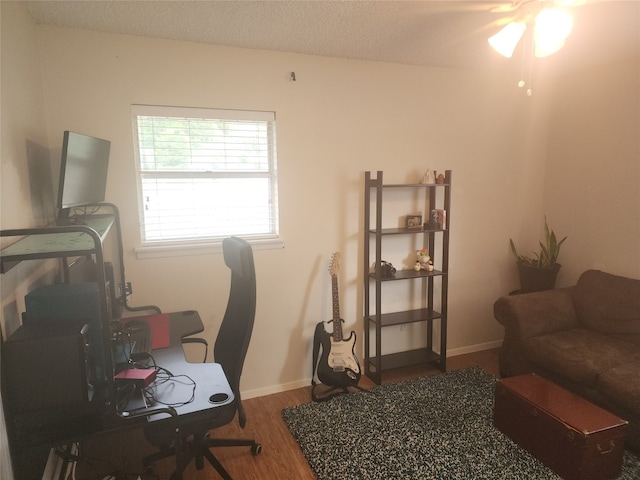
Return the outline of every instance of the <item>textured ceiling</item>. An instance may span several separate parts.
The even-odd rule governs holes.
[[[498,30],[494,23],[504,15],[490,12],[497,5],[512,2],[473,0],[463,1],[157,1],[27,1],[27,7],[36,23],[232,46],[347,58],[434,66],[471,67],[485,66],[493,57],[486,40],[490,33]]]
[[[505,60],[490,49],[486,39],[500,28],[500,23],[514,13],[505,11],[514,2],[477,0],[367,1],[311,0],[263,1],[148,1],[144,0],[114,1],[91,0],[87,1],[46,0],[25,2],[36,23],[110,32],[248,48],[273,50],[335,57],[454,68],[488,68],[504,64]],[[637,40],[637,19],[630,40]],[[525,9],[540,2],[525,2]]]

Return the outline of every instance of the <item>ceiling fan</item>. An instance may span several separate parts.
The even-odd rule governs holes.
[[[569,12],[571,8],[587,4],[587,0],[519,0],[495,6],[491,11],[495,13],[511,14],[504,17],[497,22],[503,28],[488,39],[489,44],[500,54],[510,59],[515,49],[529,26],[533,26],[532,46],[535,57],[540,58],[550,56],[562,48],[573,27],[573,20]]]
[[[504,57],[511,58],[515,49],[524,37],[522,52],[521,77],[517,86],[521,88],[526,87],[527,96],[532,96],[533,57],[541,58],[550,56],[562,49],[573,27],[573,19],[570,13],[571,9],[597,0],[516,0],[493,7],[490,12],[504,15],[495,23],[502,28],[496,33],[488,38],[488,42],[493,49]],[[533,30],[532,34],[524,36],[528,28]],[[529,81],[525,82],[525,70],[528,71]]]

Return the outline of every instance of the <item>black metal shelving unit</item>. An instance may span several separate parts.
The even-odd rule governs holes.
[[[447,313],[449,246],[449,238],[451,214],[451,189],[452,171],[446,170],[443,183],[425,184],[383,184],[383,171],[378,171],[375,179],[370,172],[365,172],[364,207],[364,298],[365,374],[376,383],[381,384],[383,371],[423,363],[429,363],[446,372]],[[431,210],[438,208],[446,211],[446,228],[432,228],[428,225],[420,229],[406,228],[383,228],[383,217],[384,193],[392,189],[411,194],[421,190],[425,192],[425,219],[429,217]],[[385,238],[399,235],[409,235],[420,236],[432,259],[438,257],[437,268],[431,271],[398,270],[392,277],[383,277],[381,268],[383,245]],[[384,284],[399,281],[423,282],[424,289],[423,308],[383,313]],[[427,328],[427,334],[422,348],[386,354],[382,354],[383,328],[425,321]],[[440,282],[439,311],[434,309],[434,282]],[[438,349],[434,349],[434,322],[440,322],[440,340]],[[442,236],[436,253],[436,236]],[[371,264],[375,265],[372,272]]]

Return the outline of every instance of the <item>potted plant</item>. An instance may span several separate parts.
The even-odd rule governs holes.
[[[539,242],[540,248],[540,252],[534,252],[532,256],[528,257],[523,255],[519,255],[512,239],[510,239],[510,245],[512,253],[516,258],[520,279],[521,289],[519,293],[525,293],[553,289],[555,285],[558,272],[561,266],[557,261],[561,246],[567,238],[566,236],[558,241],[554,231],[548,227],[547,221],[545,215],[545,242]]]

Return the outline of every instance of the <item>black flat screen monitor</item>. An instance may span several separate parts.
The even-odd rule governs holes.
[[[105,196],[108,165],[110,149],[110,141],[65,130],[63,140],[57,206],[59,210],[58,217],[58,223],[65,223],[65,219],[69,219],[69,209],[105,201]]]

